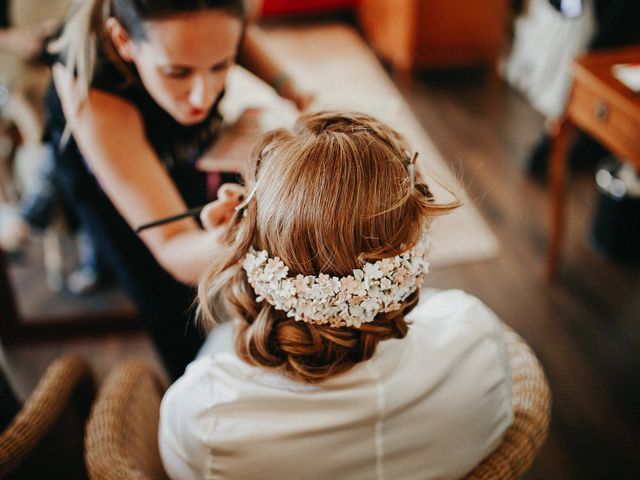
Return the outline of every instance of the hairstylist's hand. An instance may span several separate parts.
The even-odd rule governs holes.
[[[235,212],[235,207],[241,203],[245,190],[241,185],[227,183],[222,185],[218,190],[218,199],[206,205],[202,210],[200,214],[201,221],[206,230],[222,234],[231,220]]]
[[[13,27],[0,31],[0,48],[10,52],[24,60],[29,61],[36,60],[44,47],[44,43],[47,37],[53,33],[58,25],[58,21],[51,19],[35,25],[17,27]]]
[[[293,102],[299,111],[303,111],[315,100],[315,94],[301,88],[294,79],[287,77],[278,90],[280,96]]]

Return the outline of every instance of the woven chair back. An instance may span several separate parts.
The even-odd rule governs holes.
[[[531,466],[546,438],[548,432],[550,417],[551,394],[543,370],[534,353],[520,336],[507,327],[505,332],[512,375],[512,402],[514,414],[513,422],[506,432],[501,444],[467,476],[466,480],[510,480],[520,478]]]
[[[50,478],[71,479],[88,479],[83,457],[84,447],[84,429],[95,395],[95,384],[93,376],[87,363],[80,357],[73,355],[67,355],[53,361],[41,378],[38,384],[12,421],[0,435],[0,478],[21,480]]]
[[[166,386],[152,367],[142,361],[130,361],[115,370],[106,380],[100,391],[87,428],[86,450],[88,470],[91,478],[97,480],[146,480],[167,478],[162,466],[157,445],[157,435],[160,403]],[[511,480],[520,478],[531,466],[546,438],[549,426],[551,395],[543,370],[534,353],[520,336],[507,327],[506,337],[512,376],[512,400],[514,419],[499,446],[464,478],[471,480]]]
[[[100,480],[160,480],[168,478],[163,469],[158,448],[157,438],[160,404],[163,395],[167,387],[164,381],[158,374],[154,367],[141,360],[130,360],[119,366],[108,375],[100,389],[87,426],[86,437],[86,460],[90,479]]]

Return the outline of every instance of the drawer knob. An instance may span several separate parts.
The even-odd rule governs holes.
[[[595,114],[598,119],[602,121],[606,120],[608,116],[609,112],[609,109],[607,105],[604,101],[599,101],[595,106]]]

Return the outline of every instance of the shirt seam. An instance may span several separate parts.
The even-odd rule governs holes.
[[[384,463],[384,440],[383,436],[384,426],[384,413],[386,406],[384,387],[379,375],[368,362],[365,363],[369,372],[376,384],[376,399],[378,415],[374,429],[374,436],[376,459],[376,478],[379,480],[385,480]]]

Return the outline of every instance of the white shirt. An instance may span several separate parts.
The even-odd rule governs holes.
[[[458,478],[468,472],[496,447],[512,421],[511,376],[502,328],[496,316],[476,298],[457,289],[437,293],[420,302],[406,318],[412,322],[406,338],[381,341],[373,357],[345,373],[316,385],[293,381],[280,374],[247,364],[236,355],[233,346],[233,323],[222,324],[212,332],[201,354],[169,389],[162,401],[159,434],[160,452],[167,472],[174,479],[438,479]]]

